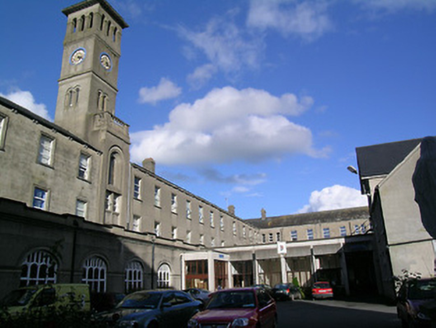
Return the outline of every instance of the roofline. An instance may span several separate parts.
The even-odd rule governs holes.
[[[15,111],[28,118],[39,123],[47,128],[54,130],[75,141],[82,144],[88,148],[89,148],[102,155],[102,151],[94,147],[82,139],[79,138],[73,134],[61,127],[40,116],[21,106],[5,98],[0,96],[0,104],[13,111]]]
[[[96,4],[100,4],[115,20],[123,29],[129,27],[129,26],[124,20],[118,12],[105,0],[86,0],[68,7],[62,10],[62,14],[63,13],[67,16],[71,14],[80,10],[88,8]]]

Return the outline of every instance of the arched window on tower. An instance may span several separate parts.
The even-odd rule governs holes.
[[[68,107],[72,107],[73,105],[73,91],[71,88],[67,93],[67,101]]]
[[[103,30],[104,28],[105,19],[105,15],[102,15],[100,25],[100,30]]]
[[[76,92],[75,99],[75,105],[77,106],[79,102],[79,100],[80,88],[78,87],[76,87],[75,92]]]
[[[85,24],[85,17],[83,14],[80,18],[79,23],[79,30],[82,31],[84,30]]]
[[[113,152],[110,156],[109,165],[108,180],[108,184],[113,185],[115,180],[115,174],[116,158],[116,154],[114,153]]]
[[[75,17],[72,21],[72,32],[75,33],[77,28],[77,20]]]
[[[107,34],[108,37],[110,34],[111,27],[111,23],[112,22],[108,21],[106,34]]]
[[[90,13],[89,16],[89,20],[88,27],[91,28],[93,27],[93,23],[94,17],[93,13]]]
[[[115,43],[116,40],[116,36],[118,31],[119,30],[115,27],[113,31],[113,40]]]

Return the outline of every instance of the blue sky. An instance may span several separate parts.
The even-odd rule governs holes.
[[[155,158],[157,174],[223,208],[233,204],[240,218],[258,218],[263,207],[270,216],[366,205],[365,197],[360,195],[358,177],[346,170],[348,165],[356,166],[355,147],[435,135],[436,71],[436,0],[351,0],[345,1],[249,0],[111,0],[111,4],[130,25],[123,33],[116,115],[130,125],[132,162],[140,163],[147,157]],[[48,0],[41,1],[16,0],[3,2],[0,17],[2,48],[0,55],[0,94],[51,120],[54,116],[66,18],[60,11],[78,1]]]

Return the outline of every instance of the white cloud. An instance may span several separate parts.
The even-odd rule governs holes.
[[[383,10],[387,10],[389,12],[395,12],[399,10],[409,10],[428,11],[430,12],[436,9],[436,0],[354,0],[354,2],[358,3],[368,8]]]
[[[217,70],[215,66],[211,64],[206,64],[195,69],[195,70],[192,74],[188,75],[187,80],[190,85],[195,89],[198,89],[204,85],[212,78],[214,74]]]
[[[368,205],[366,196],[361,194],[359,190],[352,188],[344,186],[338,185],[333,185],[335,186],[325,188],[320,191],[314,191],[312,192],[309,200],[309,204],[305,206],[297,212],[300,213],[314,212],[347,208],[355,207],[364,206]]]
[[[51,116],[50,118],[49,114],[45,104],[37,104],[32,94],[28,91],[15,90],[7,94],[0,94],[2,97],[6,98],[15,103],[31,111],[45,119],[52,121]]]
[[[210,65],[213,65],[214,69],[207,65],[207,73],[210,74],[216,70],[220,70],[228,74],[235,74],[243,68],[257,68],[259,64],[261,54],[264,46],[262,38],[248,35],[242,30],[232,21],[236,12],[229,12],[225,18],[217,17],[211,19],[203,30],[199,31],[194,31],[182,26],[178,28],[179,35],[190,43],[194,49],[199,50],[205,55]],[[202,67],[203,73],[205,67]]]
[[[263,90],[251,89],[238,90],[232,87],[226,87],[221,89],[214,89],[203,98],[196,101],[192,104],[184,103],[173,109],[166,124],[156,127],[152,130],[136,132],[131,134],[132,145],[131,149],[132,159],[139,162],[148,157],[153,157],[157,162],[168,165],[177,164],[224,163],[239,161],[257,162],[267,159],[279,159],[285,155],[298,153],[313,156],[319,155],[312,147],[312,134],[309,129],[289,121],[287,117],[301,114],[311,106],[314,101],[309,97],[298,98],[292,94],[284,94],[279,97],[274,96]]]
[[[322,35],[332,29],[333,24],[327,14],[327,6],[325,1],[307,1],[303,2],[284,0],[251,0],[247,21],[247,26],[263,30],[270,29],[276,30],[286,37],[291,35],[298,36],[306,40],[312,40]]]
[[[151,88],[144,87],[139,90],[139,103],[148,103],[155,104],[160,101],[175,98],[181,94],[182,89],[168,79],[164,78],[161,78],[159,85]]]

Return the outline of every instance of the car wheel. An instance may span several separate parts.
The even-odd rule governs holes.
[[[159,328],[159,324],[156,322],[151,322],[148,326],[147,328]]]

